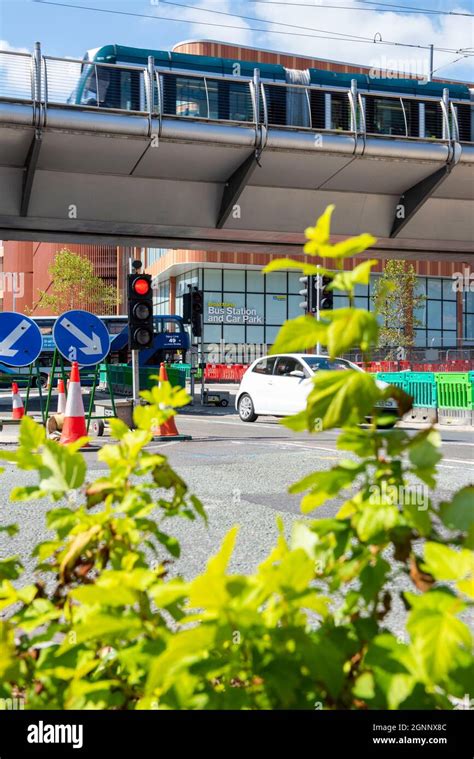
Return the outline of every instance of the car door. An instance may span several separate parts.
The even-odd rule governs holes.
[[[255,413],[259,414],[274,413],[270,411],[271,400],[270,396],[272,375],[274,366],[276,361],[276,357],[266,357],[256,362],[251,370],[245,374],[244,379],[241,386],[241,390],[249,394],[253,402]]]
[[[311,389],[311,380],[309,371],[297,358],[290,356],[279,356],[276,361],[270,385],[270,396],[272,409],[269,413],[284,416],[294,414],[304,410],[307,397]],[[302,378],[291,374],[296,371],[301,372]]]

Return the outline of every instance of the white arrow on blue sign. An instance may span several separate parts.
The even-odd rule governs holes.
[[[56,347],[63,356],[70,361],[75,361],[84,366],[92,366],[104,360],[110,350],[110,340],[108,331],[103,322],[95,315],[83,310],[71,310],[60,315],[53,326],[53,337]]]
[[[16,312],[2,312],[0,316],[0,362],[10,366],[20,367],[28,365],[36,361],[42,350],[43,340],[40,329],[32,319]]]

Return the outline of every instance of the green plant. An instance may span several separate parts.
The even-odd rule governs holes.
[[[95,274],[93,263],[87,258],[64,247],[57,252],[49,268],[51,283],[49,289],[38,292],[38,300],[35,307],[41,309],[46,308],[55,313],[60,313],[64,311],[84,306],[84,303],[93,303],[96,308],[108,312],[115,309],[120,302],[120,296],[115,285],[108,284],[100,277]]]
[[[386,262],[382,276],[375,282],[373,300],[374,305],[382,320],[379,332],[379,347],[387,351],[386,360],[403,358],[403,349],[408,349],[414,346],[415,341],[414,337],[416,328],[423,325],[416,315],[423,306],[426,300],[425,296],[419,294],[416,290],[417,280],[415,270],[412,264],[402,260],[392,259]]]
[[[202,506],[163,456],[144,451],[154,426],[187,402],[187,395],[165,383],[144,395],[149,405],[135,409],[136,431],[112,420],[116,445],[106,445],[99,456],[109,469],[108,475],[86,485],[86,467],[77,445],[65,449],[45,439],[43,430],[27,418],[22,423],[19,450],[1,456],[38,474],[38,485],[13,489],[12,498],[25,502],[44,497],[67,503],[51,510],[46,521],[56,537],[35,547],[39,571],[53,578],[49,588],[42,579],[27,587],[19,587],[20,561],[17,556],[0,562],[0,606],[7,614],[0,626],[0,697],[24,696],[27,708],[204,709],[322,708],[327,709],[450,708],[470,691],[474,673],[470,631],[461,616],[472,608],[474,523],[471,506],[474,488],[463,488],[450,502],[436,504],[429,495],[436,486],[436,466],[440,459],[438,433],[430,427],[411,437],[403,429],[385,430],[377,403],[391,395],[401,411],[410,407],[410,398],[397,388],[380,389],[371,375],[353,371],[319,371],[305,412],[284,421],[292,429],[342,428],[337,446],[349,456],[330,470],[315,472],[290,488],[303,494],[302,509],[306,514],[347,490],[346,500],[333,518],[297,521],[288,541],[281,525],[277,545],[255,573],[247,576],[227,573],[237,530],[231,530],[203,573],[189,582],[168,575],[168,557],[178,556],[179,546],[162,524],[168,518],[205,518]],[[331,287],[347,291],[352,307],[324,314],[322,321],[304,316],[284,324],[273,350],[303,351],[320,340],[332,356],[356,346],[366,354],[378,339],[376,315],[352,308],[354,285],[367,282],[374,261],[367,261],[348,273],[340,265],[343,258],[362,252],[374,241],[368,234],[333,245],[329,242],[331,206],[308,233],[307,254],[333,258],[338,266]],[[399,576],[411,578],[414,591],[401,594],[408,611],[404,638],[396,637],[386,624]],[[267,268],[301,269],[305,274],[328,273],[313,263],[282,259]],[[359,425],[368,415],[373,423],[366,429]],[[1,529],[12,535],[16,526],[8,524]]]

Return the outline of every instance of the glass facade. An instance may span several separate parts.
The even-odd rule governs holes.
[[[182,315],[182,296],[188,285],[197,286],[204,291],[204,332],[203,339],[206,351],[209,344],[221,342],[269,346],[273,344],[280,327],[285,320],[301,315],[299,273],[289,272],[275,272],[263,275],[260,270],[205,268],[196,268],[176,277],[176,312]],[[452,348],[457,346],[457,294],[451,277],[444,278],[419,276],[417,280],[417,291],[427,299],[415,314],[420,323],[415,330],[415,348]],[[474,341],[474,293],[463,293],[463,338]],[[355,293],[355,306],[373,311],[374,284],[379,274],[371,275],[370,285],[357,285]],[[347,297],[334,293],[334,308],[349,306]],[[170,296],[164,292],[160,302],[164,301]]]
[[[169,291],[169,280],[164,282],[158,283],[153,285],[153,302],[154,314],[159,315],[170,314]]]
[[[474,342],[474,291],[468,291],[464,293],[463,312],[463,339],[473,344]]]
[[[441,278],[417,277],[417,292],[426,298],[421,308],[416,311],[416,318],[420,321],[420,325],[415,331],[415,346],[431,348],[456,347],[457,341],[457,294],[454,287],[452,278]]]
[[[277,272],[264,275],[259,270],[221,269],[206,268],[202,270],[195,270],[176,277],[176,312],[182,315],[182,298],[188,284],[201,287],[204,292],[204,341],[205,345],[222,341],[235,343],[258,344],[272,344],[281,325],[285,320],[301,314],[298,274],[283,272]]]

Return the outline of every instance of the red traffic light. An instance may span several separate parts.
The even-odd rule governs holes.
[[[133,290],[139,295],[145,295],[149,292],[150,288],[150,284],[146,279],[142,278],[137,278],[133,283]]]

